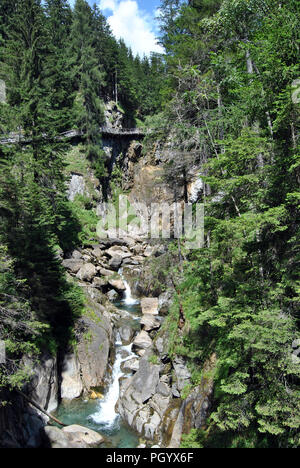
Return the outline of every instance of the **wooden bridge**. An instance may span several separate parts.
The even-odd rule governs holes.
[[[136,137],[141,137],[145,136],[146,132],[139,128],[132,128],[128,129],[124,128],[118,129],[120,128],[106,127],[100,127],[98,132],[102,134],[100,135],[105,135],[113,137],[131,136]],[[30,137],[26,137],[21,133],[13,132],[7,135],[0,136],[0,145],[4,145],[22,143],[24,144],[32,142]],[[79,130],[70,130],[60,134],[60,135],[55,138],[58,140],[71,140],[75,138],[82,138],[86,135]],[[47,138],[46,133],[41,137]]]

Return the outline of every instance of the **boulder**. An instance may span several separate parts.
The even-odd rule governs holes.
[[[158,298],[142,298],[141,301],[142,314],[158,315]]]
[[[109,281],[105,278],[103,278],[95,277],[93,281],[93,287],[98,288],[96,289],[101,289],[106,286],[107,286],[108,282]]]
[[[112,247],[106,251],[106,254],[113,258],[116,256],[121,257],[122,260],[126,258],[128,258],[132,256],[133,254],[129,251],[127,247],[114,246]]]
[[[140,403],[144,403],[151,398],[154,394],[156,390],[157,385],[159,381],[159,366],[151,363],[146,359],[141,359],[138,372],[134,376],[132,380],[132,387],[141,395],[137,397],[140,401]]]
[[[99,271],[102,276],[110,276],[115,275],[115,272],[114,271],[103,268],[102,267]]]
[[[114,302],[119,296],[116,290],[110,290],[107,294],[108,299],[112,302]]]
[[[53,449],[79,448],[88,448],[85,443],[77,444],[73,442],[71,437],[68,437],[68,434],[64,433],[63,430],[53,426],[46,426],[43,430],[43,435],[44,443],[49,446]]]
[[[103,254],[103,251],[99,248],[101,247],[94,247],[93,252],[92,250],[92,254],[97,260],[98,258],[98,260],[102,258]]]
[[[77,278],[78,278],[83,281],[90,281],[96,276],[97,272],[96,268],[95,267],[92,263],[87,263],[82,266],[77,274]]]
[[[109,267],[114,270],[117,271],[120,267],[122,263],[123,259],[121,256],[117,255],[116,255],[110,259],[109,263]]]
[[[136,372],[139,370],[139,366],[140,360],[137,358],[133,358],[123,362],[123,363],[121,367],[122,371],[125,372]]]
[[[79,250],[74,250],[72,253],[72,258],[78,260],[82,259],[82,256],[81,252],[77,251]]]
[[[64,259],[62,263],[63,266],[70,271],[75,274],[83,267],[83,261],[76,259]]]
[[[62,430],[64,434],[68,435],[66,436],[72,435],[74,441],[74,438],[78,440],[79,443],[83,442],[84,443],[89,447],[96,447],[104,442],[104,440],[103,436],[96,432],[92,430],[85,427],[83,427],[79,425],[72,425],[70,426],[64,427]]]
[[[114,289],[121,292],[126,290],[126,287],[122,279],[120,278],[110,278],[109,277],[108,282]]]
[[[77,357],[75,353],[71,353],[66,355],[63,360],[61,376],[61,398],[71,400],[80,397],[83,391],[83,386],[82,381],[80,377],[80,365],[78,361]]]
[[[133,346],[134,348],[143,349],[141,350],[148,348],[152,346],[152,340],[146,331],[142,330],[136,337],[133,342]]]
[[[148,332],[154,330],[154,329],[158,329],[161,325],[160,321],[154,316],[150,314],[145,314],[141,319],[140,323],[143,327],[144,330]]]
[[[123,345],[127,345],[130,344],[133,338],[134,334],[134,330],[128,325],[124,325],[119,328],[119,332],[121,340]]]

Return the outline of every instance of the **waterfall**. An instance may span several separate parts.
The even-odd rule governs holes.
[[[122,279],[125,286],[124,299],[121,301],[125,303],[125,305],[134,305],[139,303],[140,302],[139,300],[132,297],[132,294],[131,289],[129,284],[126,280],[123,274],[123,269],[121,268],[118,272]]]
[[[105,395],[104,399],[99,402],[99,410],[95,414],[91,415],[91,419],[98,424],[102,425],[107,429],[113,428],[119,417],[115,410],[115,406],[118,400],[119,396],[119,380],[124,374],[121,370],[122,363],[130,359],[135,355],[132,351],[132,344],[125,346],[121,346],[117,344],[118,351],[117,349],[116,359],[113,367],[112,376],[112,382],[106,395]],[[124,357],[125,353],[127,355]],[[119,343],[119,340],[116,342]]]

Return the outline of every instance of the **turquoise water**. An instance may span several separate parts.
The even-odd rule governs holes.
[[[102,436],[106,437],[106,442],[99,448],[135,448],[139,443],[139,437],[126,423],[122,421],[119,415],[115,414],[115,404],[118,398],[119,392],[119,378],[123,375],[120,369],[122,362],[127,358],[128,359],[134,355],[131,350],[131,346],[123,346],[118,343],[116,345],[116,357],[112,373],[112,381],[108,388],[104,390],[104,398],[99,400],[88,400],[84,398],[80,398],[69,402],[64,400],[60,405],[55,415],[67,425],[78,424],[99,432]],[[129,304],[122,301],[113,303],[115,306],[130,313],[130,317],[120,321],[120,325],[125,324],[129,325],[136,330],[140,330],[140,323],[141,311],[140,304]]]
[[[92,401],[92,400],[77,399],[70,402],[63,402],[56,413],[56,416],[67,425],[78,424],[94,430],[107,438],[106,442],[99,448],[133,448],[137,447],[139,440],[138,436],[126,425],[118,418],[112,427],[108,428],[100,423],[96,423],[92,418],[91,415],[95,414],[99,409],[99,400]]]

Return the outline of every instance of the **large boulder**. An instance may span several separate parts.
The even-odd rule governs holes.
[[[75,353],[71,353],[66,355],[63,360],[61,376],[61,398],[71,400],[77,398],[82,394],[83,390],[83,384],[80,375],[80,365],[78,361],[77,357]]]
[[[135,375],[132,380],[132,386],[139,395],[137,397],[140,403],[144,403],[152,397],[156,391],[156,388],[159,381],[159,366],[152,364],[146,359],[141,359],[138,372]]]
[[[158,298],[142,298],[141,301],[142,314],[158,315]]]
[[[109,262],[109,267],[117,272],[120,267],[122,263],[123,259],[121,256],[117,255],[116,255],[112,257]]]
[[[122,279],[120,278],[109,278],[108,281],[109,284],[115,289],[120,292],[121,292],[126,290],[126,287]]]
[[[161,324],[161,322],[154,316],[150,314],[145,314],[141,319],[140,323],[143,327],[144,330],[148,332],[156,329],[160,328]]]
[[[137,358],[134,358],[126,360],[123,364],[122,363],[121,370],[124,372],[137,372],[139,369],[140,360]]]
[[[130,325],[125,325],[127,324],[120,326],[119,331],[120,337],[123,345],[129,345],[131,342],[134,335],[134,331]]]
[[[103,436],[96,432],[88,428],[80,426],[81,425],[72,425],[70,426],[65,427],[61,430],[68,436],[71,435],[77,439],[78,439],[78,442],[83,442],[89,447],[96,447],[103,443],[105,439],[104,438]]]
[[[70,425],[72,426],[67,426],[62,429],[52,426],[46,426],[42,431],[43,435],[44,445],[49,446],[54,449],[70,448],[89,448],[96,447],[103,443],[105,439],[101,435],[94,431],[90,429],[77,425]]]
[[[146,331],[142,330],[136,337],[133,342],[133,348],[136,349],[146,349],[151,347],[152,345],[152,340],[149,335]]]
[[[82,260],[74,258],[70,259],[67,259],[63,260],[62,264],[66,269],[75,274],[79,272],[79,271],[83,266],[84,264]]]
[[[77,278],[78,278],[83,281],[87,281],[90,282],[96,276],[97,272],[96,267],[91,263],[87,263],[82,266],[77,274]]]
[[[113,257],[118,256],[122,258],[123,261],[123,259],[131,257],[133,254],[129,251],[127,247],[114,246],[112,247],[106,251],[106,254],[113,258]]]

